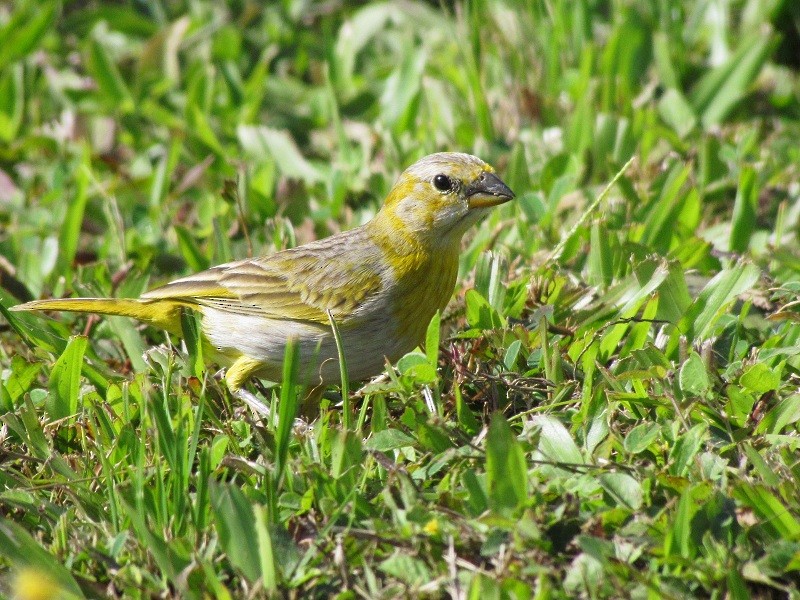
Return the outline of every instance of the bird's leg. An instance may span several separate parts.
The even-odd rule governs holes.
[[[225,378],[226,383],[229,389],[234,392],[239,389],[263,366],[263,362],[245,355],[240,355],[226,371]]]
[[[267,417],[271,414],[269,407],[252,393],[243,388],[244,384],[258,372],[264,365],[261,361],[242,355],[226,370],[225,379],[228,388],[235,397],[245,403],[255,412],[263,417]],[[304,429],[319,416],[319,407],[321,398],[326,386],[320,383],[306,392],[302,398],[299,413],[295,421],[295,426]]]
[[[242,401],[246,404],[255,412],[263,417],[269,417],[270,413],[269,407],[250,392],[242,387],[254,374],[258,369],[262,367],[262,362],[245,355],[240,355],[227,370],[225,374],[225,381],[230,392],[238,399]]]
[[[266,404],[257,398],[254,394],[243,388],[241,388],[232,391],[234,396],[246,404],[256,413],[265,419],[269,419],[271,414],[270,409]]]

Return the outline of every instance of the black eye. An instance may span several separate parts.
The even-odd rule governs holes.
[[[447,176],[443,174],[437,174],[433,179],[433,184],[436,189],[442,192],[450,191],[453,187],[453,183],[451,179]]]

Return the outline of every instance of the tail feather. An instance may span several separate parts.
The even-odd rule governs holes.
[[[102,298],[69,298],[65,299],[50,299],[34,301],[10,307],[10,311],[60,311],[89,313],[130,317],[179,335],[181,333],[180,312],[183,304],[173,300],[164,299],[154,300]]]

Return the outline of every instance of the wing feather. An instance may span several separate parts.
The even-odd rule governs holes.
[[[224,264],[172,282],[144,294],[142,298],[178,300],[232,313],[283,319],[328,323],[328,309],[338,319],[344,321],[379,292],[383,284],[382,274],[387,267],[366,237],[357,235],[358,229],[304,246],[279,252],[269,256]]]

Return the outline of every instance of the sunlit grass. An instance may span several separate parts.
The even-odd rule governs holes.
[[[800,594],[799,321],[800,261],[798,194],[800,79],[784,48],[796,35],[789,2],[523,2],[316,4],[300,3],[64,3],[24,0],[0,11],[0,593],[27,598],[39,587],[66,597],[259,597],[271,593],[299,597],[609,598],[792,597]],[[518,197],[477,226],[465,245],[455,299],[428,329],[426,343],[372,382],[328,389],[307,428],[293,420],[304,392],[294,386],[251,388],[271,411],[258,415],[232,397],[204,363],[193,320],[185,320],[185,342],[123,319],[9,314],[4,307],[37,297],[72,294],[134,296],[159,283],[221,262],[291,246],[367,221],[405,165],[436,149],[472,152],[494,164]]]

